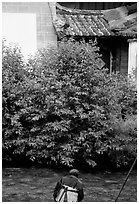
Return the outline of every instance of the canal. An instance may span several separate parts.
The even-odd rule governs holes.
[[[63,171],[63,172],[57,170],[53,170],[44,168],[3,168],[2,173],[3,180],[2,181],[2,201],[5,202],[53,202],[53,191],[56,183],[59,178],[68,172]],[[114,173],[108,172],[101,172],[87,173],[81,172],[80,177],[84,185],[84,191],[85,195],[84,202],[114,202],[125,179],[128,172],[118,172]],[[137,171],[133,170],[118,200],[118,202],[137,202]]]

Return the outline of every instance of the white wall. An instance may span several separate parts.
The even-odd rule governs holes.
[[[10,41],[18,42],[21,46],[25,55],[27,56],[30,52],[34,53],[35,49],[47,48],[50,46],[56,46],[57,44],[57,35],[55,29],[53,25],[53,19],[54,19],[56,15],[56,11],[55,2],[27,2],[21,1],[23,2],[3,2],[2,5],[2,9],[3,17],[2,26],[3,30],[2,32],[5,37]]]
[[[136,39],[132,39],[134,40],[129,40],[129,45],[128,60],[128,74],[132,74],[132,72],[136,67],[137,69],[137,43]]]
[[[8,43],[16,43],[20,48],[21,46],[22,53],[23,53],[26,59],[29,54],[34,54],[37,49],[37,44],[36,25],[36,14],[20,13],[3,13],[2,18],[2,33],[3,37],[7,40]]]

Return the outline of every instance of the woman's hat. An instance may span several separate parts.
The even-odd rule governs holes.
[[[80,172],[76,169],[71,169],[69,172],[70,175],[74,175],[74,176],[78,177],[79,173]]]

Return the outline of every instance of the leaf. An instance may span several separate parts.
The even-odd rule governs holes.
[[[86,162],[90,165],[88,166],[95,167],[97,165],[96,162],[90,159],[87,159]]]

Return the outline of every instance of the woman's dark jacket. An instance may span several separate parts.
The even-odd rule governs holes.
[[[78,191],[78,202],[82,201],[84,197],[83,186],[82,182],[76,177],[72,175],[67,175],[69,176],[66,176],[61,179],[59,180],[61,181],[58,181],[54,190],[54,192],[53,196],[55,201],[57,200],[55,200],[59,192],[59,189],[60,191],[62,185],[66,185],[71,187],[75,187]]]

